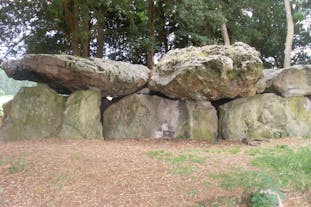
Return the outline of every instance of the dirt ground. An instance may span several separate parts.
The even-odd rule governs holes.
[[[0,142],[0,206],[21,206],[25,207],[46,206],[134,206],[138,207],[157,206],[199,206],[202,202],[223,197],[241,197],[243,189],[236,189],[231,191],[220,188],[208,175],[212,173],[225,172],[237,166],[247,169],[254,168],[249,164],[251,156],[244,152],[253,147],[242,144],[230,142],[222,142],[214,144],[203,142],[175,140],[175,141],[147,139],[141,140],[116,140],[112,141],[90,140],[72,140],[47,139],[36,141]],[[213,150],[220,153],[212,153],[204,162],[193,164],[194,172],[186,175],[170,173],[170,164],[162,160],[151,157],[148,153],[155,150],[162,150],[177,153],[196,149]],[[263,147],[280,144],[285,144],[293,147],[302,146],[311,146],[311,140],[301,139],[282,139],[263,143]],[[301,206],[305,207],[309,205],[302,196],[292,192],[287,195],[283,205],[289,207]],[[228,153],[221,149],[237,147],[241,150],[236,154]]]

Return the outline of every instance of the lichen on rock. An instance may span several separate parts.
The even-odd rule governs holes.
[[[237,99],[223,105],[219,109],[219,136],[226,139],[242,139],[246,138],[250,139],[257,138],[270,138],[293,137],[311,137],[311,101],[305,97],[299,97],[283,98],[274,94],[264,94],[251,97]]]
[[[217,137],[217,113],[209,101],[196,102],[176,100],[172,100],[157,96],[156,96],[138,94],[129,96],[110,106],[103,114],[103,131],[104,137],[109,139],[120,138],[186,138],[210,140],[215,140]]]
[[[250,96],[255,95],[257,90],[254,90],[257,82],[262,76],[262,62],[259,57],[259,53],[253,48],[243,43],[236,43],[231,46],[212,45],[201,47],[191,47],[169,51],[160,61],[149,82],[149,86],[151,90],[160,92],[171,98],[178,98],[186,100],[216,100],[224,98],[230,98]]]
[[[62,115],[65,105],[65,98],[54,91],[47,86],[40,83],[37,87],[27,87],[21,88],[14,98],[6,108],[5,106],[5,112],[6,116],[3,125],[0,129],[0,138],[7,140],[32,139],[38,139],[57,136],[62,124]]]

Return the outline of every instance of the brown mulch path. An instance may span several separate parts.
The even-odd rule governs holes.
[[[208,178],[209,173],[225,172],[237,166],[247,169],[253,168],[249,164],[251,157],[244,152],[253,147],[234,142],[223,142],[212,144],[205,142],[156,140],[152,139],[136,140],[116,140],[112,141],[90,140],[74,140],[46,139],[45,140],[33,141],[0,142],[0,206],[21,206],[25,207],[46,206],[138,206],[146,207],[151,206],[198,206],[199,202],[223,196],[241,196],[243,190],[228,191],[219,187]],[[186,150],[204,149],[221,152],[210,155],[204,163],[194,163],[195,171],[189,175],[180,175],[169,173],[169,164],[164,161],[151,158],[147,153],[152,150],[160,149],[176,153]],[[263,142],[261,146],[271,146],[279,144],[286,144],[293,147],[300,146],[311,146],[311,140],[301,139],[282,139],[271,142]],[[288,206],[303,205],[299,195],[294,195],[286,200]],[[242,152],[235,154],[220,151],[225,147],[239,147]]]

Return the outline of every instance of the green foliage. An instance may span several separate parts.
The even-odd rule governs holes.
[[[159,56],[174,48],[182,48],[190,45],[223,44],[223,39],[220,28],[222,23],[226,23],[231,42],[242,41],[251,45],[261,52],[266,67],[272,67],[266,58],[273,57],[275,61],[274,66],[282,67],[283,55],[286,32],[284,5],[283,0],[264,0],[260,1],[252,0],[237,0],[233,1],[219,0],[159,0],[153,1],[137,0],[133,1],[127,0],[89,0],[85,1],[61,0],[50,1],[39,0],[27,1],[18,0],[14,1],[0,1],[0,38],[2,45],[9,47],[7,54],[13,56],[24,51],[25,46],[28,53],[73,53],[72,45],[78,44],[78,49],[82,50],[82,46],[87,41],[88,55],[93,56],[97,55],[99,37],[104,38],[104,54],[111,59],[129,61],[135,63],[146,64],[146,52],[151,48]],[[310,1],[302,1],[294,0],[292,9],[295,22],[295,33],[294,48],[296,52],[292,63],[309,63],[311,57],[306,54],[306,48],[310,48],[311,33],[303,27],[305,20],[311,17]],[[148,17],[148,4],[152,4],[153,17]],[[73,41],[74,33],[77,37],[77,42]],[[105,32],[100,35],[101,28]],[[150,20],[154,24],[151,28]]]
[[[278,199],[276,194],[272,192],[273,193],[266,192],[261,190],[257,190],[251,197],[251,203],[252,207],[277,207],[278,205]]]
[[[217,43],[221,38],[221,34],[219,30],[222,23],[226,21],[224,17],[219,9],[217,10],[218,5],[217,1],[203,0],[183,0],[182,3],[177,4],[176,13],[176,21],[178,25],[176,32],[176,43],[177,47],[184,47],[188,44],[192,44],[198,46],[200,45],[213,44]]]

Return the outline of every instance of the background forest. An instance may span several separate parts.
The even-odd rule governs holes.
[[[254,47],[261,52],[265,67],[282,67],[283,63],[286,34],[286,17],[283,0],[148,0],[26,0],[5,0],[0,2],[0,34],[2,59],[22,53],[63,53],[76,55],[84,57],[94,56],[100,58],[104,57],[114,60],[120,60],[147,65],[150,69],[156,60],[168,51],[174,48],[183,48],[191,45],[198,46],[209,44],[224,44],[224,29],[227,30],[228,40],[232,42],[241,41]],[[295,34],[294,38],[292,64],[299,64],[310,63],[311,59],[311,0],[292,0],[291,5],[295,28]]]

